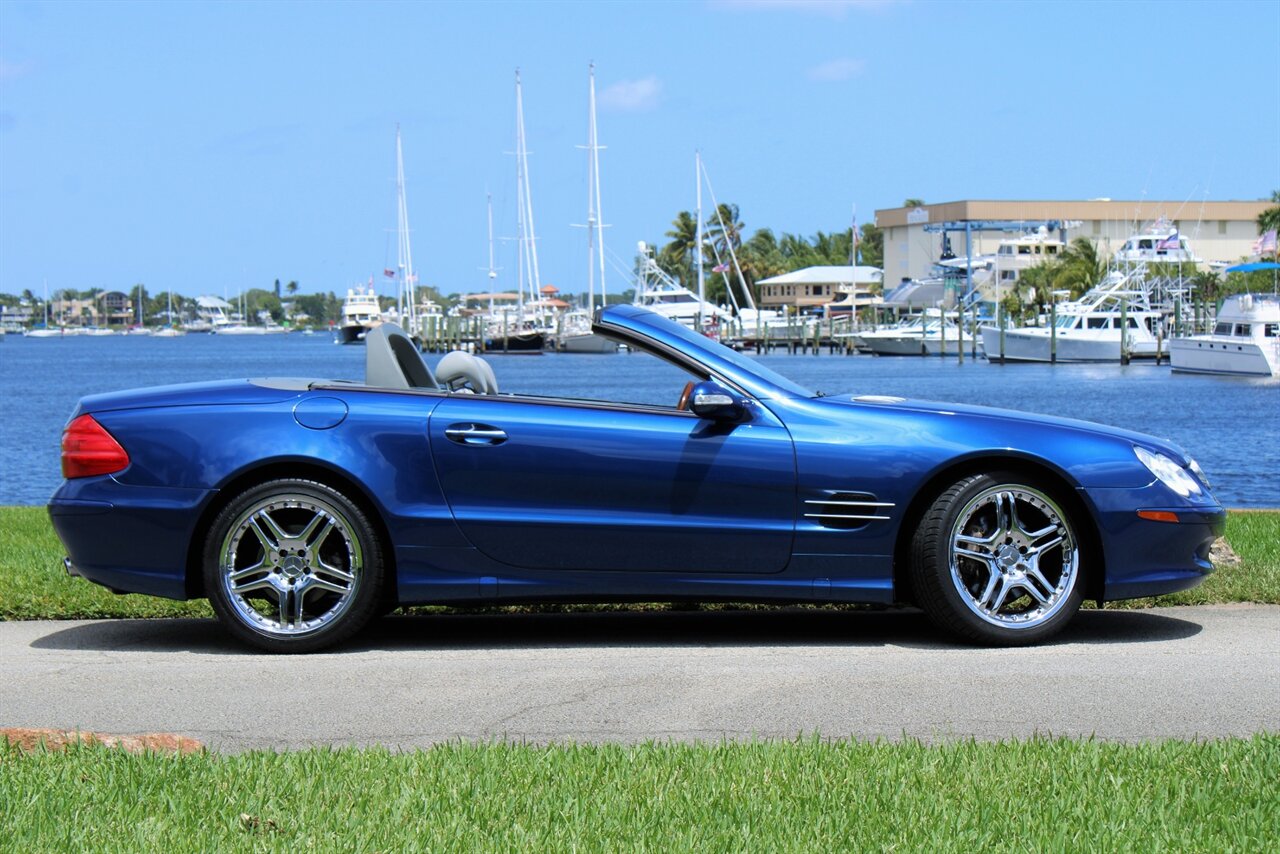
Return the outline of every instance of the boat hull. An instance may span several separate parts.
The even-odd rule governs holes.
[[[1102,330],[1116,334],[1083,336],[1074,330],[1060,331],[1056,337],[1056,345],[1048,327],[1007,329],[1004,335],[1003,360],[1009,362],[1118,362],[1121,358],[1121,344],[1118,331]],[[990,360],[1001,360],[1000,329],[992,327],[982,327],[983,347]],[[1154,358],[1158,354],[1156,341],[1131,340],[1128,345],[1130,359]],[[1056,356],[1052,353],[1056,347]]]
[[[545,346],[545,336],[541,333],[531,333],[520,335],[496,336],[486,339],[485,344],[486,353],[541,351]]]
[[[1258,344],[1245,340],[1214,336],[1197,336],[1189,338],[1174,339],[1169,342],[1169,353],[1172,370],[1178,372],[1229,375],[1262,376],[1280,376],[1280,342],[1273,347],[1273,352],[1269,354]]]
[[[618,342],[589,332],[585,334],[565,335],[558,338],[558,348],[561,352],[583,354],[609,354],[618,352]]]

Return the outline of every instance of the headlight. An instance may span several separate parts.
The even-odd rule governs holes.
[[[1202,493],[1200,486],[1192,476],[1176,462],[1165,455],[1153,452],[1139,446],[1134,446],[1134,451],[1138,459],[1163,483],[1178,494],[1185,497]]]
[[[1190,458],[1189,468],[1206,488],[1213,488],[1207,476],[1196,460]]]

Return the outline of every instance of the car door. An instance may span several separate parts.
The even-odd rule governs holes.
[[[762,406],[752,403],[748,420],[737,424],[710,421],[674,408],[503,396],[453,395],[434,409],[429,422],[430,443],[440,482],[455,519],[470,542],[487,556],[512,566],[538,570],[670,571],[733,573],[775,573],[786,567],[792,550],[796,481],[793,446],[786,428]]]

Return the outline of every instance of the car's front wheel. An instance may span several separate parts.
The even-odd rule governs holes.
[[[384,570],[379,540],[364,512],[343,494],[321,483],[283,478],[252,487],[231,500],[213,522],[205,544],[203,569],[206,592],[219,619],[234,636],[270,652],[310,652],[346,639],[366,625],[382,605],[379,595]]]
[[[918,603],[938,626],[969,640],[996,645],[1019,645],[1037,642],[1059,631],[1077,612],[1083,599],[1079,533],[1075,522],[1051,489],[1033,479],[1011,472],[995,472],[961,479],[935,499],[912,539],[911,572]]]

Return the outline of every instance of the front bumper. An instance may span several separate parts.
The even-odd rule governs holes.
[[[1102,600],[1107,601],[1160,595],[1196,587],[1214,568],[1208,556],[1212,545],[1225,531],[1226,511],[1209,494],[1197,502],[1183,501],[1157,482],[1151,486],[1134,489],[1083,489],[1082,494],[1093,506],[1106,569]],[[1161,520],[1139,516],[1140,510]]]

